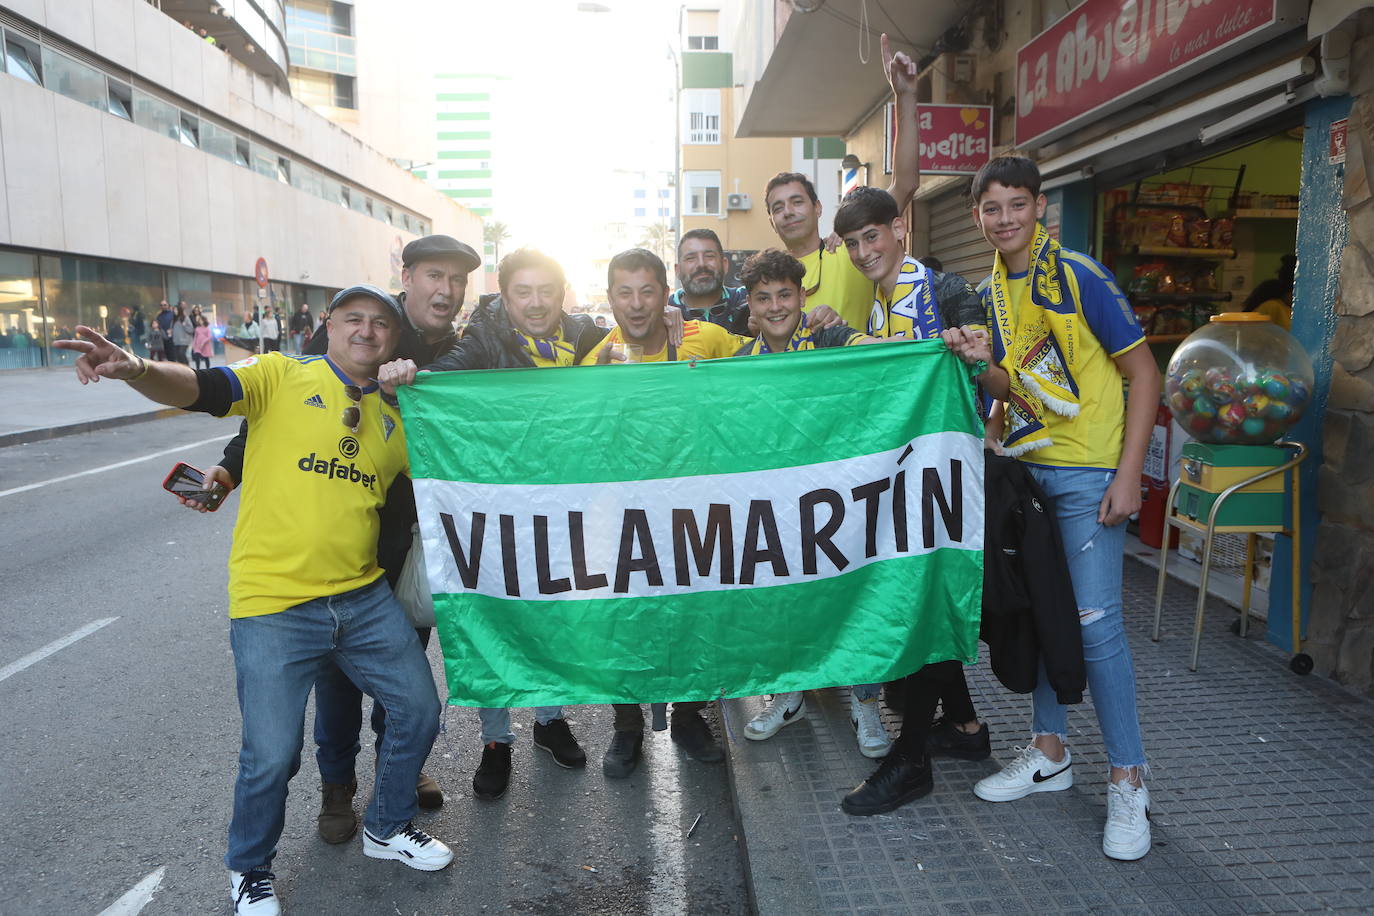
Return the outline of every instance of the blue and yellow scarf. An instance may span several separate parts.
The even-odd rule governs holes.
[[[574,345],[564,339],[561,326],[553,337],[545,338],[529,337],[515,331],[515,333],[537,368],[571,366],[575,364],[576,354]]]
[[[1011,380],[1003,440],[1008,455],[1020,455],[1053,443],[1044,421],[1044,409],[1072,419],[1079,413],[1079,390],[1074,377],[1079,354],[1078,337],[1080,324],[1084,319],[1073,274],[1062,267],[1060,245],[1038,223],[1030,251],[1029,294],[1017,302],[1011,301],[1006,268],[1000,253],[996,257],[992,274],[979,290],[993,315],[994,355]]]

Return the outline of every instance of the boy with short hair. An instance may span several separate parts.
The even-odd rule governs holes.
[[[971,285],[960,276],[932,270],[905,252],[906,226],[893,196],[880,188],[861,186],[846,194],[834,219],[835,233],[841,236],[851,262],[873,285],[873,300],[867,323],[868,334],[880,338],[928,338],[939,336],[944,329],[986,324],[986,314],[981,300]]]
[[[876,339],[842,324],[824,328],[817,327],[804,312],[806,294],[803,285],[805,267],[793,256],[777,249],[767,249],[750,257],[737,274],[746,292],[748,313],[760,333],[741,347],[734,355],[752,355],[876,343]]]
[[[965,357],[978,356],[996,364],[982,382],[1004,409],[992,419],[1008,453],[1020,458],[1053,501],[1079,609],[1088,682],[1111,768],[1103,852],[1124,861],[1142,858],[1150,850],[1149,795],[1141,780],[1146,766],[1137,713],[1133,667],[1122,620],[1122,568],[1126,519],[1141,506],[1139,480],[1159,398],[1160,374],[1130,305],[1107,270],[1087,255],[1062,248],[1038,222],[1046,207],[1037,167],[1030,159],[1008,156],[990,160],[972,180],[973,218],[997,252],[993,273],[979,288],[993,320],[991,346],[971,337],[949,341]],[[1033,740],[1009,766],[976,784],[975,795],[992,802],[1011,801],[1032,793],[1068,789],[1073,781],[1067,741],[1067,708],[1059,703],[1042,667],[1034,694]],[[1122,378],[1130,384],[1130,402],[1123,402]]]

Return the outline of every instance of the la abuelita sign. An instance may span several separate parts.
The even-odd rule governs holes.
[[[1019,146],[1041,146],[1096,118],[1147,97],[1300,25],[1306,18],[1307,4],[1301,0],[1086,0],[1020,49],[1017,58],[1016,140]]]
[[[919,145],[919,171],[924,174],[966,175],[976,173],[981,166],[989,161],[992,144],[992,107],[942,104],[919,104],[917,109]]]

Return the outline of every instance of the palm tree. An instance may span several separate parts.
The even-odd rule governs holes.
[[[493,260],[499,264],[501,244],[510,238],[509,228],[501,221],[493,221],[484,224],[483,233],[484,242],[493,245]]]
[[[658,254],[665,262],[668,260],[667,253],[671,250],[673,234],[672,229],[666,222],[660,222],[646,227],[640,241],[640,245]]]

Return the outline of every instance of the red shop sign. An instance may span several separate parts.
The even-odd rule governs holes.
[[[981,166],[989,161],[992,143],[992,107],[937,104],[918,104],[919,171],[923,174],[967,175],[975,173]]]
[[[1305,22],[1307,4],[1298,0],[1086,0],[1020,49],[1017,56],[1017,96],[1016,135],[1018,146],[1041,146],[1092,119],[1145,98]]]

